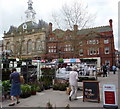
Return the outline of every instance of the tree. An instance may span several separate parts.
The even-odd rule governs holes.
[[[94,14],[90,14],[88,10],[88,6],[83,4],[82,2],[74,1],[73,0],[72,4],[65,4],[62,6],[61,13],[53,13],[52,16],[54,24],[56,24],[56,26],[60,29],[69,29],[74,30],[74,26],[77,30],[77,28],[80,29],[86,28],[92,26],[94,22],[96,15]],[[70,46],[71,44],[71,49],[73,52],[73,57],[78,57],[79,55],[80,50],[79,43],[84,40],[86,40],[86,38],[84,37],[78,38],[76,29],[75,31],[73,31],[71,36],[72,36],[69,41]],[[63,42],[65,42],[64,40]],[[67,41],[68,43],[68,40]]]
[[[69,29],[73,29],[73,25],[78,25],[79,29],[80,29],[91,26],[93,24],[93,20],[95,20],[95,14],[91,14],[88,12],[88,8],[87,4],[85,7],[84,5],[81,1],[81,3],[77,1],[73,1],[71,5],[69,4],[65,4],[62,6],[61,13],[52,13],[53,22],[55,23],[58,28],[62,28],[60,27],[64,28],[64,27],[68,29],[69,27]]]

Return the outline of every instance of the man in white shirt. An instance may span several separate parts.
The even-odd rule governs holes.
[[[78,77],[77,68],[75,67],[73,67],[72,70],[69,75],[69,82],[71,89],[70,96],[69,94],[69,99],[71,102],[71,98],[74,94],[75,95],[75,99],[73,100],[77,100],[77,94],[78,84],[77,80],[78,82]]]

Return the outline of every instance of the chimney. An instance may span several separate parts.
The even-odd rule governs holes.
[[[111,29],[112,27],[112,22],[113,22],[111,18],[109,21],[109,22]]]
[[[74,25],[74,32],[77,32],[78,30],[78,25]]]
[[[49,26],[49,32],[52,33],[52,23],[50,21]]]

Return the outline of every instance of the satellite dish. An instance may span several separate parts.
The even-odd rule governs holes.
[[[27,29],[27,24],[25,22],[23,25],[23,29]]]

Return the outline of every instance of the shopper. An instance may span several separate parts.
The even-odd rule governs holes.
[[[75,67],[73,67],[72,70],[69,75],[69,82],[71,89],[70,96],[69,94],[69,99],[71,102],[71,98],[74,94],[75,97],[74,100],[77,100],[77,94],[78,84],[77,80],[78,82],[78,77],[77,68]]]
[[[10,102],[9,106],[14,106],[15,104],[14,97],[16,97],[17,103],[16,101],[17,104],[20,103],[19,98],[21,92],[20,85],[20,76],[18,72],[17,73],[15,68],[13,68],[12,71],[11,76],[10,74],[11,85],[12,83],[10,92],[11,100],[11,104]]]
[[[107,66],[105,65],[102,66],[103,72],[103,77],[107,77]]]
[[[114,65],[112,66],[113,74],[117,73],[116,72],[116,66]]]

